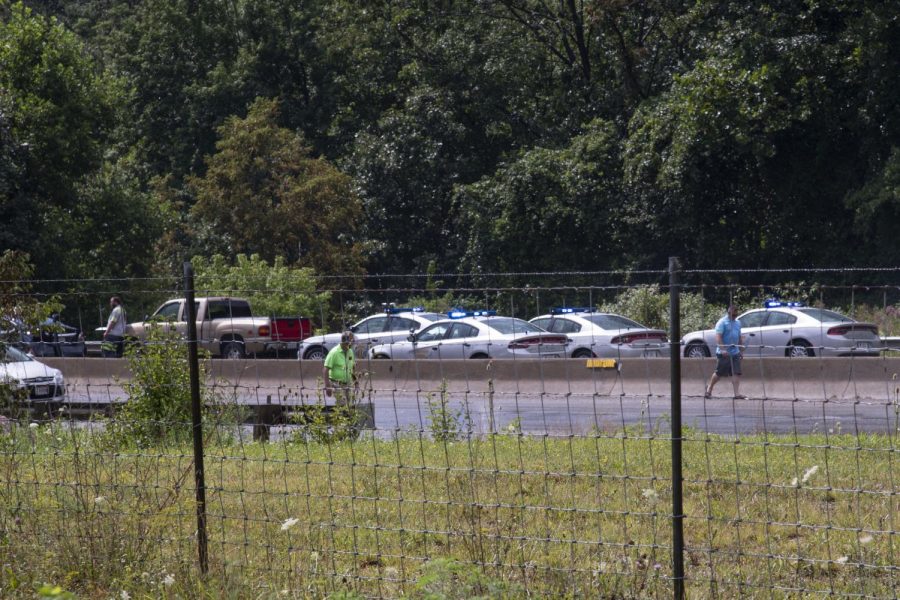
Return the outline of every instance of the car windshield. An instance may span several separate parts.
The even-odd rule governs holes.
[[[602,329],[607,330],[629,329],[638,328],[645,328],[637,322],[618,315],[608,314],[595,314],[583,317]]]
[[[821,322],[854,322],[854,319],[830,310],[815,308],[800,308],[799,311]]]
[[[0,345],[0,362],[6,363],[19,362],[27,362],[32,360],[28,355],[13,347],[4,345]]]
[[[502,334],[533,333],[543,332],[544,330],[531,323],[520,319],[512,318],[504,318],[493,318],[483,322],[490,328]]]

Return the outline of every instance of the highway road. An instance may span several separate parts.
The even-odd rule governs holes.
[[[668,431],[671,381],[669,360],[662,359],[622,361],[613,368],[593,369],[580,360],[524,361],[386,361],[360,362],[369,401],[375,406],[375,426],[384,436],[396,431],[429,430],[429,401],[435,402],[443,388],[452,413],[467,413],[475,432],[504,431],[511,423],[530,435],[581,435],[596,431],[614,433],[639,424],[650,430]],[[701,394],[714,362],[700,359],[682,361],[682,421],[685,426],[721,435],[745,435],[765,432],[781,434],[821,432],[887,432],[897,429],[900,392],[898,377],[900,359],[767,359],[746,361],[741,391],[751,398],[734,401],[729,380],[718,383],[715,397],[705,400]],[[268,360],[220,361],[211,362],[217,392],[228,401],[247,405],[316,403],[321,363]],[[120,383],[129,377],[126,361],[110,359],[56,359],[53,364],[65,372],[71,402],[89,404],[101,410],[108,404],[127,400]]]

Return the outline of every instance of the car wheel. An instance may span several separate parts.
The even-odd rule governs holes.
[[[572,358],[577,359],[583,359],[592,358],[596,355],[589,349],[585,348],[581,348],[572,353]]]
[[[307,350],[303,359],[310,360],[324,361],[326,354],[325,348],[321,346],[314,346]]]
[[[489,357],[487,354],[483,353],[475,353],[469,358],[476,359],[488,359]]]
[[[375,359],[389,359],[390,357],[388,355],[384,354],[377,354],[372,357]]]
[[[221,354],[223,358],[232,359],[244,359],[244,351],[243,344],[239,342],[228,342],[221,345]]]
[[[810,344],[804,340],[792,340],[786,349],[785,356],[793,358],[799,358],[812,357],[814,356],[814,352]]]
[[[710,355],[709,349],[707,348],[705,344],[695,342],[687,345],[685,352],[685,357],[690,358],[700,358],[709,357]]]

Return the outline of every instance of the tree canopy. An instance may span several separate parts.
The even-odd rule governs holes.
[[[180,257],[247,254],[324,274],[405,273],[513,270],[517,271],[660,267],[671,254],[696,267],[768,267],[896,264],[900,250],[893,226],[900,214],[897,188],[900,163],[900,5],[869,0],[735,2],[655,0],[640,2],[504,0],[377,0],[361,4],[347,0],[83,0],[13,3],[1,1],[0,12],[0,238],[4,248],[29,251],[39,276],[132,276],[173,271]]]

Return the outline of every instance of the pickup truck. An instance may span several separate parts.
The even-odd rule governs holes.
[[[311,324],[309,319],[304,317],[253,317],[248,300],[224,297],[203,297],[195,299],[196,313],[196,325],[199,345],[213,355],[236,359],[251,355],[286,353],[295,356],[300,341],[311,334]],[[174,329],[183,335],[187,334],[187,311],[184,298],[168,300],[143,321],[127,324],[125,337],[143,341],[147,339],[149,327],[159,326]]]

